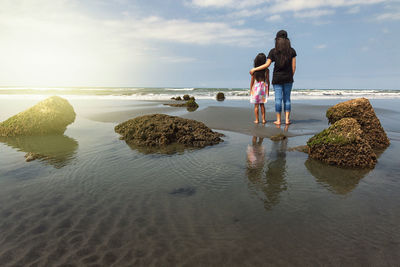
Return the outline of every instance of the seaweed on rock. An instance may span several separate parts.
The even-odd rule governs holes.
[[[373,168],[377,161],[376,155],[366,139],[365,140],[365,135],[362,130],[356,119],[350,118],[343,118],[321,132],[310,138],[307,144],[309,148],[309,154],[311,158],[320,160],[331,165],[336,165],[344,167],[369,168]]]
[[[359,98],[337,104],[327,110],[326,115],[330,123],[334,123],[344,118],[352,118],[356,119],[360,126],[365,138],[373,149],[383,149],[389,146],[390,142],[387,136],[368,99],[364,98]]]
[[[53,96],[42,101],[30,108],[11,117],[5,121],[0,123],[0,136],[6,137],[9,136],[29,136],[36,135],[59,134],[63,134],[65,131],[67,126],[73,122],[74,122],[76,115],[73,108],[67,100],[57,96]]]
[[[115,131],[121,135],[121,139],[132,145],[152,147],[161,147],[174,144],[181,144],[187,147],[192,147],[201,148],[210,145],[214,145],[224,141],[221,138],[224,134],[214,132],[203,123],[194,120],[184,119],[179,117],[162,114],[153,114],[139,117],[129,120],[120,124],[115,127]]]

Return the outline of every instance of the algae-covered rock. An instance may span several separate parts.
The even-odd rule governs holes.
[[[194,99],[191,99],[187,101],[186,104],[187,107],[193,109],[197,109],[199,106],[195,101]]]
[[[370,168],[374,167],[377,161],[376,155],[366,139],[364,139],[364,134],[356,119],[350,118],[345,118],[336,122],[328,128],[309,139],[307,143],[309,150],[309,156],[312,158],[317,159],[329,164],[345,167]]]
[[[184,95],[183,96],[183,100],[188,101],[190,98],[191,97],[187,94],[186,94]]]
[[[365,138],[373,149],[383,149],[389,146],[390,142],[387,136],[368,99],[364,98],[359,98],[343,102],[338,104],[332,107],[327,110],[326,115],[330,123],[334,123],[338,121],[343,118],[352,118],[356,119],[360,126],[362,131],[364,132]]]
[[[139,117],[129,120],[120,124],[115,127],[116,132],[122,135],[121,139],[126,141],[129,144],[141,146],[160,147],[176,143],[185,145],[187,147],[196,147],[200,148],[205,146],[217,144],[223,141],[221,138],[223,134],[214,132],[203,123],[194,120],[184,119],[179,117],[162,114],[153,114]]]
[[[166,105],[174,107],[186,107],[188,111],[192,112],[193,111],[198,110],[196,109],[200,106],[195,102],[194,97],[190,97],[189,100],[184,103],[176,103],[178,104],[172,103],[167,103],[163,105]]]
[[[224,93],[220,92],[218,92],[216,96],[216,98],[218,101],[222,101],[226,98],[225,97]]]
[[[57,96],[53,96],[42,101],[30,108],[8,119],[0,124],[0,136],[6,137],[7,136],[27,136],[36,135],[59,134],[63,134],[65,131],[67,126],[73,122],[74,122],[76,115],[73,108],[67,100]]]
[[[174,100],[180,101],[183,99],[179,96],[178,96],[174,98],[176,99]]]

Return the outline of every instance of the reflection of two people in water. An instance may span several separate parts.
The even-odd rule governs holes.
[[[275,205],[279,203],[279,194],[287,189],[286,174],[286,162],[287,144],[288,138],[278,141],[273,141],[268,154],[263,144],[263,138],[254,136],[252,139],[252,145],[248,145],[247,152],[247,169],[246,173],[253,192],[259,196],[263,200],[265,208],[269,210]],[[317,183],[325,187],[334,194],[339,194],[344,195],[353,191],[358,185],[360,180],[372,170],[368,169],[347,169],[328,165],[313,159],[307,159],[304,164],[306,168],[315,179]],[[288,131],[288,127],[285,127],[284,131]],[[266,153],[268,155],[266,160]]]
[[[246,173],[249,181],[251,182],[251,186],[254,190],[254,193],[258,195],[263,200],[265,209],[269,210],[279,202],[279,194],[287,189],[287,184],[285,179],[286,173],[286,160],[287,138],[280,141],[273,142],[267,159],[265,159],[266,151],[265,147],[263,145],[263,138],[254,136],[252,139],[252,145],[249,145],[247,149],[247,169]],[[285,133],[288,129],[288,124],[285,128]],[[264,168],[266,163],[266,169]]]

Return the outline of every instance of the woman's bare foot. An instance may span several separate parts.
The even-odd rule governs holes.
[[[291,121],[286,121],[285,123],[286,125],[290,125],[291,123]]]
[[[260,122],[257,120],[255,120],[254,123],[257,124]]]
[[[274,121],[274,124],[277,125],[281,125],[281,122],[279,121]]]
[[[264,120],[263,119],[262,124],[266,124],[267,122],[268,121]]]

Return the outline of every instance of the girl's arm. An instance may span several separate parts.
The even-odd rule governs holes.
[[[293,76],[294,76],[296,69],[296,57],[293,57],[292,60],[292,66]]]
[[[271,59],[267,59],[266,63],[262,65],[257,67],[250,70],[250,75],[253,75],[255,71],[263,70],[267,68],[271,65],[272,62]]]

